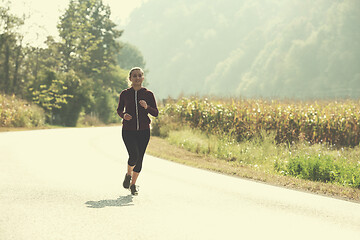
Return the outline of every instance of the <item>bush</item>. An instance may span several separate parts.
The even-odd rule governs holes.
[[[158,136],[162,138],[165,138],[169,136],[170,129],[171,130],[178,130],[182,128],[182,126],[178,124],[178,119],[174,119],[174,116],[169,115],[164,113],[164,109],[160,107],[159,108],[159,113],[158,117],[154,118],[155,117],[151,117],[151,128],[152,126],[151,134],[154,136]]]
[[[35,105],[31,104],[24,100],[18,98],[14,95],[12,96],[0,95],[0,127],[38,127],[44,125],[45,121],[45,115],[43,109]]]
[[[82,112],[81,114],[80,112],[80,116],[78,120],[77,125],[78,127],[89,126],[100,126],[105,124],[96,116],[94,115],[88,115]]]

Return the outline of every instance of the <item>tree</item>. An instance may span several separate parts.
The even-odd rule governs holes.
[[[88,113],[98,111],[99,109],[113,111],[107,101],[95,101],[99,97],[103,98],[104,94],[110,94],[114,91],[119,90],[113,79],[119,76],[114,75],[116,67],[115,54],[119,51],[120,47],[116,39],[121,36],[122,31],[115,29],[116,25],[110,20],[110,16],[111,12],[109,6],[105,6],[101,0],[71,0],[69,6],[61,17],[58,26],[59,34],[62,39],[60,46],[60,52],[62,56],[62,68],[64,72],[74,71],[80,80],[80,84],[72,86],[71,90],[71,94],[75,97],[69,101],[66,111],[72,113],[73,117],[77,119],[82,108]],[[110,119],[106,114],[98,115],[102,121],[106,122]]]
[[[31,100],[40,106],[45,110],[46,118],[47,122],[53,123],[56,117],[54,113],[66,105],[70,99],[74,96],[68,93],[68,89],[71,84],[68,79],[76,79],[76,77],[68,78],[72,76],[71,72],[67,72],[60,71],[60,57],[58,49],[60,44],[57,44],[52,37],[48,37],[45,43],[47,44],[47,48],[33,48],[28,55],[26,60],[27,62],[28,71],[30,75],[27,82],[28,82],[30,86],[27,98]],[[61,123],[55,121],[55,123]]]
[[[144,58],[139,49],[135,46],[129,43],[121,43],[121,50],[117,56],[117,61],[119,65],[121,68],[130,70],[133,67],[140,67],[145,70],[145,63],[146,65]]]
[[[64,42],[61,47],[61,51],[63,55],[64,65],[65,70],[72,69],[80,70],[81,71],[89,76],[97,76],[103,70],[107,70],[110,64],[114,65],[115,63],[114,54],[118,52],[120,47],[116,39],[120,37],[122,32],[115,29],[116,25],[110,20],[110,7],[103,5],[102,0],[71,0],[69,6],[64,15],[60,17],[60,23],[58,24],[59,34],[63,41]]]
[[[145,67],[146,63],[144,58],[142,54],[139,49],[135,46],[129,43],[120,42],[121,47],[121,51],[116,55],[117,62],[120,67],[129,71],[131,68],[136,67],[141,67],[144,71],[146,76],[148,72],[148,71]],[[146,87],[148,83],[146,78],[143,84]]]
[[[9,13],[9,7],[0,7],[0,91],[7,93],[14,93],[35,102],[45,110],[48,122],[69,126],[75,126],[81,111],[95,115],[103,122],[117,121],[114,115],[119,92],[127,87],[126,72],[117,65],[116,56],[121,48],[117,38],[121,37],[122,31],[116,29],[116,25],[110,20],[110,8],[104,5],[102,0],[71,0],[65,12],[60,18],[58,28],[61,41],[57,43],[51,35],[46,39],[46,48],[33,47],[28,44],[23,46],[23,40],[24,36],[19,33],[18,28],[25,22],[25,17],[19,18]]]
[[[22,49],[22,42],[23,36],[19,33],[17,31],[20,26],[24,24],[24,20],[14,15],[9,12],[9,7],[0,6],[0,72],[0,88],[3,92],[8,94],[17,92],[17,89],[19,77],[19,71],[22,60],[23,62],[24,55]]]

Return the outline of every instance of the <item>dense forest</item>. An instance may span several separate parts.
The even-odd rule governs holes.
[[[191,94],[242,97],[313,98],[358,98],[360,94],[360,33],[358,25],[360,21],[360,2],[356,0],[337,0],[333,1],[323,0],[196,0],[150,0],[133,12],[123,37],[128,41],[138,46],[147,61],[149,87],[157,93],[158,97],[165,98],[169,96],[176,97],[182,94],[187,95]]]
[[[104,123],[117,122],[116,107],[120,91],[128,87],[127,76],[130,66],[138,66],[145,67],[145,62],[140,52],[134,45],[119,40],[124,30],[118,29],[116,24],[110,20],[111,9],[100,0],[70,0],[67,8],[59,18],[57,27],[60,40],[56,41],[54,36],[48,36],[45,43],[46,47],[35,47],[23,42],[24,34],[19,30],[26,20],[25,16],[17,16],[11,13],[10,4],[2,2],[0,9],[0,94],[15,95],[19,98],[35,103],[44,109],[48,123],[70,126],[76,126],[80,115],[94,116]]]

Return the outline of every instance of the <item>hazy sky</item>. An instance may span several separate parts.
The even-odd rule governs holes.
[[[56,26],[59,20],[59,16],[63,14],[69,3],[69,0],[12,0],[10,7],[12,13],[16,14],[17,16],[30,15],[30,18],[26,20],[26,23],[22,30],[25,34],[25,41],[33,44],[31,45],[41,45],[48,35],[57,36],[58,32]],[[103,3],[109,5],[111,9],[111,17],[113,21],[122,25],[125,25],[132,11],[148,0],[103,0]]]

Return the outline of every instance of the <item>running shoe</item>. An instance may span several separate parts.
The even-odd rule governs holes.
[[[130,186],[131,176],[126,174],[125,177],[124,181],[123,182],[123,187],[127,189],[129,189]]]
[[[133,184],[133,185],[130,186],[131,194],[134,195],[138,195],[138,190],[137,186]]]

